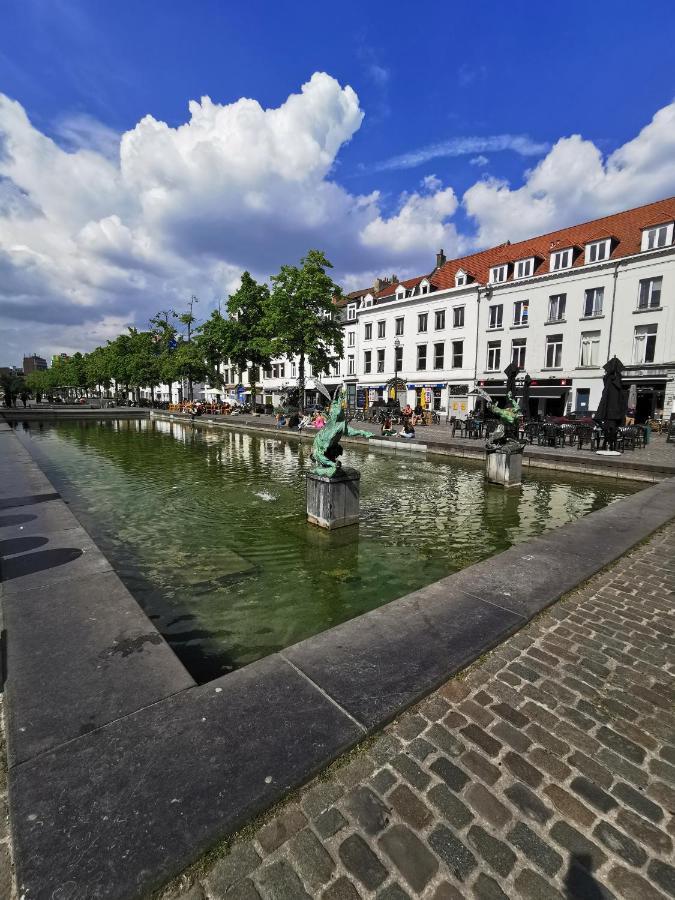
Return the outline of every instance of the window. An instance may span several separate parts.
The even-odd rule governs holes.
[[[487,347],[487,371],[498,371],[500,367],[501,357],[501,341],[489,341]]]
[[[467,283],[467,274],[460,270],[455,277],[455,287],[465,286]]]
[[[488,322],[489,329],[502,328],[503,312],[503,304],[499,304],[489,307]]]
[[[348,307],[348,312],[347,316],[348,320],[354,320],[356,317],[356,304],[350,304]]]
[[[355,332],[352,330],[348,332],[348,341],[347,343],[348,347],[354,347],[355,345]]]
[[[296,379],[297,375],[297,366],[295,362],[294,361],[291,365],[291,377]]]
[[[672,242],[673,232],[673,223],[669,223],[650,228],[643,231],[642,244],[642,250],[646,250],[657,249],[666,246]]]
[[[639,281],[638,309],[643,309],[658,308],[660,305],[660,300],[662,284],[662,278],[661,276]]]
[[[395,323],[395,334],[398,336],[403,335],[404,331],[404,317],[399,317],[401,318],[396,318]]]
[[[354,376],[355,372],[355,357],[352,355],[348,355],[348,375]]]
[[[372,323],[366,323],[364,329],[364,340],[371,340],[372,338]]]
[[[434,369],[444,369],[444,350],[445,346],[443,342],[439,343],[434,343]]]
[[[396,299],[399,300],[403,299],[405,296],[405,288],[401,288],[397,290],[396,295]]]
[[[377,372],[382,374],[385,370],[385,349],[378,349],[377,354]]]
[[[639,364],[654,362],[656,345],[657,325],[644,325],[635,327],[633,350],[633,364]]]
[[[369,351],[364,351],[364,374],[370,374],[372,370],[372,351],[368,350]]]
[[[530,259],[522,260],[516,263],[516,272],[515,277],[519,279],[520,278],[530,277],[534,271],[534,258],[528,258]]]
[[[403,361],[403,347],[395,347],[395,371],[398,372],[401,370]]]
[[[338,361],[336,361],[332,363],[333,376],[338,376],[340,373],[340,365]]]
[[[549,296],[548,322],[556,322],[564,320],[566,305],[566,295],[564,294]]]
[[[463,306],[453,307],[453,327],[463,327],[465,319],[465,307]]]
[[[514,308],[513,325],[525,325],[528,323],[529,305],[529,300],[523,300],[514,302]]]
[[[573,252],[572,247],[564,250],[558,251],[552,254],[551,259],[551,271],[557,271],[571,267],[573,260]]]
[[[526,339],[514,339],[512,342],[512,362],[520,368],[525,369],[526,343]]]
[[[427,294],[429,291],[429,287],[428,283],[422,283],[421,286],[421,294]]]
[[[368,296],[368,297],[364,298],[363,305],[364,308],[368,308],[372,307],[373,303],[373,301],[372,297]]]
[[[561,368],[562,364],[562,348],[563,338],[562,334],[548,335],[546,339],[545,360],[544,368]]]
[[[436,310],[434,316],[435,330],[443,330],[445,327],[445,310]]]
[[[489,280],[493,283],[498,283],[506,281],[508,276],[508,265],[502,265],[494,267],[490,270],[490,276]]]
[[[386,321],[378,321],[377,325],[378,327],[378,338],[384,338],[386,333]]]
[[[426,370],[427,362],[427,345],[418,345],[417,350],[417,370]]]
[[[604,240],[591,243],[586,246],[586,263],[593,263],[608,259],[610,254],[610,249],[611,239],[604,239]]]
[[[583,313],[583,317],[587,318],[602,315],[604,291],[604,288],[593,288],[585,290]]]
[[[463,348],[464,340],[452,341],[452,368],[462,368],[463,364]]]
[[[600,331],[594,331],[592,332],[582,332],[581,336],[580,367],[595,367],[599,366],[600,354]]]
[[[422,313],[418,315],[418,332],[427,332],[428,324],[428,313]]]

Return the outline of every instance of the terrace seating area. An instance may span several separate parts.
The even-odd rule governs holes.
[[[592,421],[562,422],[545,420],[524,422],[519,427],[519,437],[528,444],[540,447],[600,450],[605,443],[602,429]],[[617,435],[616,448],[619,452],[640,450],[645,448],[652,433],[664,433],[668,435],[667,441],[675,443],[675,423],[666,424],[662,429],[661,423],[648,423],[644,425],[628,425],[620,428]],[[450,419],[451,436],[471,439],[488,438],[499,422],[493,419],[468,418],[464,420]]]

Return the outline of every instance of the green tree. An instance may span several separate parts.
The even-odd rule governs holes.
[[[85,361],[89,388],[95,389],[101,386],[104,396],[108,396],[110,391],[112,377],[110,353],[108,347],[98,347],[86,355]]]
[[[224,383],[221,367],[227,358],[231,329],[228,321],[218,309],[213,311],[210,317],[196,329],[193,341],[198,348],[207,370],[207,379],[212,386],[221,387]]]
[[[334,299],[341,294],[341,289],[332,279],[326,270],[333,267],[324,254],[318,250],[310,250],[301,261],[301,267],[283,266],[279,274],[272,277],[273,287],[269,306],[268,325],[273,335],[273,355],[284,355],[290,360],[298,356],[298,385],[301,406],[305,405],[305,369],[307,360],[317,373],[327,372],[331,363],[335,361],[342,355],[343,345],[342,327],[337,315]]]
[[[246,270],[242,275],[240,288],[228,299],[228,310],[230,318],[226,321],[224,329],[224,357],[228,358],[241,372],[248,370],[252,407],[255,414],[257,388],[260,366],[265,367],[269,365],[273,351],[269,319],[270,294],[268,286],[257,282]]]
[[[16,399],[25,387],[24,378],[12,372],[8,371],[0,373],[0,388],[4,395],[4,405],[9,408],[16,405]]]
[[[172,403],[172,389],[174,377],[171,355],[177,345],[176,337],[177,331],[171,319],[174,314],[170,311],[162,310],[150,319],[151,328],[159,353],[159,362],[161,378],[168,386],[169,402]]]

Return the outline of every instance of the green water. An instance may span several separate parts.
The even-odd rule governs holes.
[[[197,680],[208,680],[385,603],[520,542],[586,514],[636,490],[639,484],[575,477],[558,472],[528,471],[522,490],[509,491],[485,484],[482,465],[453,460],[433,461],[348,447],[343,460],[361,470],[361,525],[328,534],[305,523],[304,475],[310,467],[308,444],[226,431],[208,431],[177,423],[123,420],[22,426],[16,430],[111,561],[125,583]]]

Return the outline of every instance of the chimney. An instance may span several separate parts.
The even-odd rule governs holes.
[[[443,266],[447,260],[445,255],[443,249],[440,249],[436,256],[436,267],[437,269]]]
[[[391,279],[391,283],[393,284],[397,284],[398,282],[398,278],[396,274],[392,274]]]

